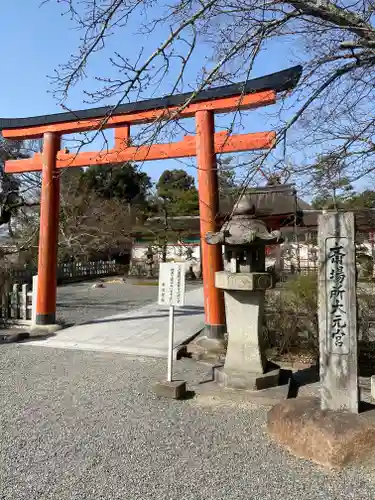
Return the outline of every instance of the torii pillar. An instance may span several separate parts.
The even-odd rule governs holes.
[[[57,259],[59,223],[60,173],[56,170],[57,154],[60,148],[60,136],[56,133],[50,132],[46,132],[43,137],[43,152],[42,181],[40,215],[39,249],[38,260],[38,284],[36,314],[36,326],[51,326],[56,325],[56,300],[57,278]]]
[[[198,177],[199,206],[200,220],[201,252],[204,292],[205,328],[205,336],[211,339],[219,340],[223,339],[225,331],[225,311],[223,291],[215,287],[215,273],[223,267],[221,245],[207,245],[205,238],[207,232],[218,232],[217,218],[219,207],[218,175],[214,139],[215,135],[214,116],[212,111],[200,110],[195,113],[196,125],[196,137]]]
[[[204,294],[205,326],[205,335],[211,339],[222,339],[225,332],[225,313],[223,292],[215,287],[215,272],[222,270],[222,253],[220,247],[208,245],[205,241],[205,235],[209,232],[217,232],[217,217],[219,205],[218,175],[214,139],[215,135],[214,115],[212,111],[201,110],[196,112],[196,150],[198,170],[198,181],[202,259]],[[58,246],[59,206],[59,179],[60,175],[56,167],[57,159],[57,154],[60,148],[60,137],[58,133],[48,132],[43,135],[43,159],[39,246],[38,269],[38,286],[36,316],[36,327],[56,325],[57,250]]]

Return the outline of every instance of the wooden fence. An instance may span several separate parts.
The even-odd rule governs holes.
[[[66,282],[82,281],[82,280],[115,275],[123,271],[122,266],[116,263],[116,261],[94,261],[92,262],[73,262],[63,263],[58,266],[57,273],[57,278],[58,284]],[[27,268],[25,269],[13,269],[9,271],[11,282],[27,283],[32,284],[32,277],[37,274],[37,268]]]
[[[33,281],[33,276],[37,275],[37,269],[9,270],[9,278],[10,283],[15,283],[10,291],[3,291],[0,295],[1,299],[0,316],[0,321],[3,325],[30,326],[32,321],[33,295],[32,285]],[[122,267],[114,261],[94,261],[96,262],[76,263],[64,263],[59,266],[57,274],[57,283],[82,281],[88,279],[115,275],[123,271]]]
[[[121,272],[121,266],[114,261],[95,261],[93,262],[79,263],[81,262],[73,263],[63,263],[58,267],[57,278],[60,282],[78,280],[115,275]]]
[[[0,319],[1,323],[6,324],[22,326],[27,326],[31,324],[32,316],[32,311],[33,293],[30,284],[24,284],[22,285],[14,284],[11,292],[3,292],[1,299]]]

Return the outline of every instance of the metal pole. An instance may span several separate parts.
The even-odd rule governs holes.
[[[168,350],[168,371],[167,378],[168,382],[172,382],[173,362],[173,353],[174,331],[174,306],[170,306],[169,313],[169,329]]]

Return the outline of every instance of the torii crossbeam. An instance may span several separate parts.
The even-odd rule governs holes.
[[[264,132],[236,135],[229,135],[225,132],[215,133],[214,114],[239,110],[247,110],[276,103],[278,93],[290,90],[298,83],[302,70],[300,66],[238,84],[214,88],[195,95],[185,94],[121,105],[115,108],[106,107],[27,118],[0,119],[0,129],[5,138],[20,140],[43,137],[43,152],[28,159],[6,161],[5,168],[6,173],[21,173],[42,170],[42,188],[41,195],[36,324],[42,326],[53,326],[56,321],[56,279],[59,212],[59,169],[131,161],[146,161],[197,156],[199,201],[206,332],[207,336],[215,339],[222,338],[225,331],[225,316],[222,292],[215,288],[215,272],[222,269],[222,256],[220,247],[206,245],[204,236],[209,232],[216,232],[219,197],[216,154],[255,150],[272,147],[275,140],[275,132]],[[152,123],[160,120],[177,120],[195,116],[196,136],[186,136],[181,142],[135,146],[131,144],[130,125]],[[61,135],[100,129],[114,128],[115,144],[112,150],[104,152],[81,152],[72,155],[61,151]]]

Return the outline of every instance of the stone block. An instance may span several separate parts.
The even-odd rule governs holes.
[[[219,349],[212,349],[207,348],[203,343],[202,346],[199,342],[194,342],[190,343],[187,347],[187,356],[197,361],[209,362],[211,364],[224,363],[225,359],[225,349],[222,344],[220,351]]]
[[[232,273],[225,271],[220,271],[215,273],[215,287],[226,290],[255,291],[260,291],[275,287],[274,286],[273,277],[270,273],[264,272],[240,273]]]
[[[61,330],[63,328],[62,325],[58,324],[50,324],[48,325],[32,325],[30,329],[30,336],[33,337],[37,337],[41,336],[52,335],[57,332]]]
[[[215,381],[221,385],[227,388],[229,388],[256,391],[278,386],[280,382],[280,377],[281,369],[275,369],[264,373],[260,373],[236,370],[228,370],[223,367],[221,367],[215,370]]]
[[[284,446],[297,457],[307,459],[329,468],[340,468],[351,461],[357,461],[366,457],[375,447],[375,410],[357,414],[341,411],[321,410],[319,399],[305,398],[287,400],[273,407],[268,414],[268,432],[275,441]]]
[[[234,390],[230,388],[226,388],[213,381],[211,382],[206,382],[195,387],[195,392],[198,404],[201,398],[214,398],[220,405],[220,401],[224,402],[228,401],[239,404],[246,402],[261,406],[265,405],[271,407],[278,403],[286,400],[289,396],[290,388],[290,384],[287,384],[258,391],[242,390]]]
[[[371,396],[374,400],[375,398],[375,375],[371,376]]]
[[[226,370],[231,371],[236,371],[240,369],[251,374],[265,373],[267,362],[265,354],[265,346],[263,330],[264,292],[260,291],[256,292],[250,292],[234,290],[225,290],[224,294],[227,325],[228,329],[228,345],[225,366]]]
[[[184,399],[186,396],[186,381],[162,381],[155,384],[154,387],[155,394],[159,397],[162,397],[172,399]]]
[[[186,356],[191,358],[197,361],[207,362],[211,364],[224,363],[226,351],[225,339],[216,339],[208,338],[205,334],[205,330],[204,330],[186,346]]]

